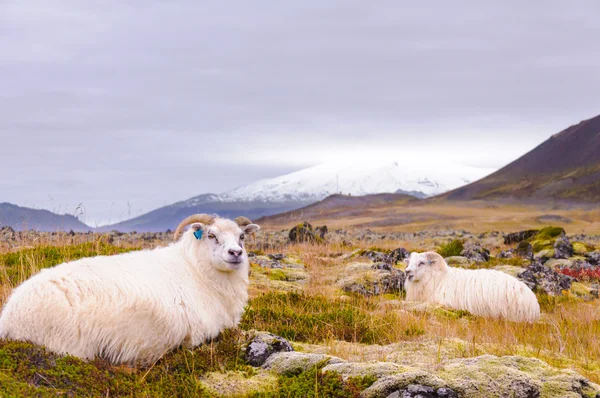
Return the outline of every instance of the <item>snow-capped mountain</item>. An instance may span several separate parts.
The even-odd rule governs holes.
[[[162,231],[175,228],[182,219],[193,213],[216,213],[224,217],[233,218],[243,214],[252,219],[285,212],[303,207],[319,201],[333,194],[341,194],[357,196],[380,193],[405,193],[419,197],[431,196],[448,191],[485,176],[493,170],[473,168],[450,164],[446,164],[442,167],[434,167],[427,162],[420,163],[406,162],[378,162],[356,160],[353,164],[323,164],[278,177],[260,180],[221,194],[207,193],[157,209],[135,218],[113,225],[102,227],[102,230],[117,229],[123,231]]]
[[[423,164],[404,163],[400,161],[374,163],[358,161],[354,163],[344,164],[323,164],[274,178],[263,179],[218,195],[210,194],[192,198],[185,202],[189,205],[213,202],[251,202],[258,201],[270,203],[280,203],[292,201],[313,202],[321,200],[333,194],[343,194],[357,196],[379,193],[391,193],[395,192],[411,194],[418,197],[425,197],[439,194],[464,185],[483,177],[494,170],[448,164],[437,168]]]

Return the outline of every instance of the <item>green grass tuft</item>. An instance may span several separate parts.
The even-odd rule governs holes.
[[[445,258],[455,256],[459,256],[464,249],[464,243],[460,240],[454,240],[446,244],[441,245],[437,250],[438,254]]]
[[[268,293],[252,300],[241,321],[240,327],[247,330],[252,329],[268,331],[294,341],[314,343],[319,343],[329,339],[333,339],[370,344],[388,344],[392,342],[392,338],[390,334],[399,322],[396,314],[391,313],[381,314],[376,320],[371,312],[376,309],[376,304],[368,299],[357,296],[346,302],[330,300],[323,296],[317,296],[294,293]],[[413,330],[409,330],[406,335],[419,335]]]

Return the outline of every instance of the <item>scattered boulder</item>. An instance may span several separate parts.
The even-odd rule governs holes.
[[[250,262],[254,264],[256,264],[263,268],[272,269],[279,269],[283,268],[283,266],[280,261],[275,260],[270,257],[272,256],[254,256],[250,258]]]
[[[508,249],[510,250],[505,250],[500,252],[497,257],[503,259],[509,259],[514,258],[514,253],[512,249]]]
[[[14,229],[9,226],[5,226],[0,228],[0,241],[4,242],[8,242],[15,241],[16,239],[16,233]]]
[[[459,398],[457,393],[451,389],[447,388],[440,388],[436,391],[437,397],[442,398]]]
[[[541,231],[537,230],[526,230],[524,231],[523,231],[512,233],[507,234],[504,238],[504,243],[505,245],[509,245],[522,242],[531,238],[538,234]]]
[[[520,273],[518,276],[525,284],[533,290],[541,291],[552,296],[557,296],[561,295],[563,291],[570,289],[572,281],[571,277],[564,275],[558,273],[552,269],[542,264],[538,261],[533,261],[524,272]]]
[[[285,339],[279,336],[270,333],[262,332],[255,335],[250,342],[246,345],[244,355],[247,362],[252,366],[259,367],[263,365],[272,354],[280,352],[292,352],[293,349],[290,343]]]
[[[418,390],[417,386],[427,386],[435,391],[440,389],[449,387],[445,381],[434,375],[425,371],[416,369],[412,369],[401,373],[381,378],[363,392],[361,396],[366,398],[387,397],[397,397],[404,398],[403,394],[407,391],[409,386],[414,386],[413,391]],[[410,397],[416,397],[419,395],[407,395]],[[392,395],[397,393],[399,395]]]
[[[470,245],[463,249],[460,255],[468,259],[477,263],[487,262],[490,258],[490,251],[480,246],[481,245]]]
[[[307,222],[302,222],[304,223],[299,224],[292,228],[289,232],[289,240],[294,243],[315,242],[315,232],[311,224]]]
[[[410,256],[410,252],[403,248],[397,248],[390,252],[388,256],[388,259],[391,264],[396,264],[406,259]]]
[[[515,253],[518,257],[522,258],[531,259],[533,256],[533,249],[532,244],[526,241],[521,241],[523,242],[520,242],[515,251]]]
[[[364,257],[368,258],[374,262],[388,262],[389,258],[387,254],[382,252],[376,251],[368,250],[363,252],[362,252],[361,256]]]
[[[272,260],[276,261],[280,261],[287,257],[286,256],[285,254],[269,254],[268,257]]]
[[[386,263],[364,264],[350,264],[346,269],[346,276],[342,278],[338,281],[339,286],[347,293],[359,294],[365,296],[373,296],[388,293],[399,293],[403,290],[405,279],[405,273],[401,270],[397,269]]]
[[[321,226],[317,226],[314,231],[316,235],[317,236],[321,239],[325,239],[325,237],[328,232],[328,227],[325,225]]]
[[[586,258],[590,264],[595,265],[600,265],[600,251],[593,251],[595,252],[591,252],[586,255]]]
[[[566,259],[570,257],[574,254],[574,249],[567,236],[563,234],[557,238],[554,244],[554,258],[559,259]]]
[[[397,391],[387,396],[387,398],[458,398],[458,395],[452,390],[448,388],[440,388],[436,390],[434,388],[422,385],[416,384],[412,384],[407,386],[405,390],[401,391]]]

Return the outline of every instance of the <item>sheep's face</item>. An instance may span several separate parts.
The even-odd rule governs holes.
[[[442,272],[447,268],[446,264],[443,258],[438,254],[434,252],[419,253],[413,252],[409,259],[409,265],[405,270],[407,281],[410,283],[424,282],[431,278],[435,273]]]
[[[243,265],[247,265],[248,259],[244,244],[245,236],[260,229],[258,225],[252,224],[242,227],[238,226],[235,222],[223,219],[217,219],[213,225],[193,224],[192,231],[202,230],[202,235],[200,239],[202,245],[207,248],[211,263],[213,267],[221,271],[234,271],[240,269]]]

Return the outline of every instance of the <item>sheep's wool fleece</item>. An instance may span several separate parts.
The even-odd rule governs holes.
[[[540,308],[535,294],[522,282],[511,276],[499,271],[483,269],[479,270],[469,270],[445,266],[446,271],[434,274],[431,279],[422,283],[407,281],[406,285],[407,293],[406,300],[430,302],[443,305],[455,309],[468,311],[474,315],[496,318],[501,318],[519,322],[534,322],[540,317]]]
[[[189,230],[179,241],[166,247],[112,256],[99,256],[62,264],[40,272],[15,289],[7,302],[0,318],[0,338],[28,341],[45,346],[55,353],[71,355],[90,360],[97,356],[108,359],[111,363],[151,364],[168,351],[181,345],[194,346],[216,336],[225,328],[237,326],[248,298],[248,262],[234,272],[220,272],[211,267],[205,259],[211,254],[188,250],[194,241],[193,232]]]

